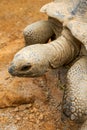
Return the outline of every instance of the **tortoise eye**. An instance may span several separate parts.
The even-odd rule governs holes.
[[[30,69],[31,67],[31,65],[24,65],[23,67],[22,65],[21,71],[26,71]]]

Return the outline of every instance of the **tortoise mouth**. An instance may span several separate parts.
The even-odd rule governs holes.
[[[14,69],[13,67],[10,67],[8,68],[8,71],[12,76],[15,76],[15,77],[27,77],[27,78],[30,77],[30,78],[33,78],[33,77],[39,77],[42,76],[45,72],[44,73],[36,72],[36,73],[33,73],[34,72],[28,71],[31,68],[31,66],[29,67],[29,66],[23,66],[23,68],[21,69],[21,71],[18,72],[18,71],[15,70]],[[47,72],[47,71],[46,71]]]

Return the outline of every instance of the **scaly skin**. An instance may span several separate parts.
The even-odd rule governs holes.
[[[82,122],[86,119],[87,119],[87,56],[83,56],[83,57],[76,61],[72,66],[68,72],[67,77],[66,89],[65,92],[63,102],[63,110],[66,115],[72,119],[70,120],[76,120]]]

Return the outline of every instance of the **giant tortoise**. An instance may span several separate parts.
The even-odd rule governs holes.
[[[67,73],[66,80],[66,86],[63,99],[63,110],[64,114],[72,120],[83,122],[87,119],[87,0],[56,0],[52,2],[47,4],[41,8],[41,12],[45,12],[48,16],[48,20],[46,21],[39,21],[27,26],[24,30],[24,35],[26,46],[15,55],[13,60],[9,68],[9,73],[14,76],[23,77],[35,77],[43,75],[46,72],[50,69],[53,69],[58,68],[61,66],[65,66],[69,65],[70,66]]]

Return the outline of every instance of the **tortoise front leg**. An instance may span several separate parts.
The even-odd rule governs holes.
[[[48,42],[48,41],[51,37],[51,35],[52,37],[54,33],[51,27],[51,23],[48,21],[39,21],[34,23],[30,25],[29,25],[25,28],[23,34],[24,32],[24,37],[26,46],[29,45],[40,43],[44,43]]]
[[[70,120],[75,120],[83,122],[86,118],[87,120],[87,57],[85,56],[83,56],[83,57],[79,59],[79,60],[74,63],[74,64],[70,69],[67,75],[67,81],[66,88],[63,101],[63,110],[66,115],[72,119]]]

